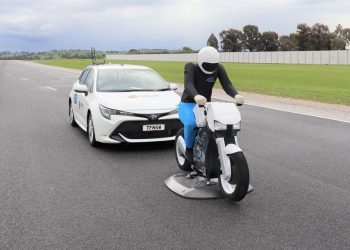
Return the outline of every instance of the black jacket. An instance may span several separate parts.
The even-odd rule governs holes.
[[[206,97],[207,101],[211,102],[212,89],[218,77],[225,92],[229,95],[234,98],[238,93],[232,84],[228,77],[223,65],[219,64],[217,70],[212,74],[206,74],[201,71],[200,67],[196,64],[190,63],[185,64],[184,77],[184,91],[181,100],[182,102],[195,103],[194,98],[197,94]]]

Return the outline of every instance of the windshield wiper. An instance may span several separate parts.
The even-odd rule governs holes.
[[[131,92],[138,91],[146,92],[161,91],[167,91],[171,89],[169,88],[164,88],[160,89],[135,89],[127,90]]]
[[[164,88],[155,90],[153,91],[167,91],[172,89],[169,88]]]
[[[101,92],[146,92],[163,91],[167,91],[171,89],[169,88],[166,88],[162,89],[129,89],[113,90],[98,90]]]
[[[152,91],[154,90],[150,90],[136,89],[130,89],[126,90],[115,90],[111,92],[137,92],[148,91]]]

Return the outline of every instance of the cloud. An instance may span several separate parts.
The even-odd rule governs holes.
[[[64,48],[88,48],[92,46],[102,49],[125,50],[132,48],[179,48],[187,46],[197,49],[205,45],[207,39],[211,33],[219,34],[222,30],[230,28],[242,29],[243,25],[250,24],[258,25],[261,31],[274,30],[281,35],[295,32],[298,23],[305,22],[310,25],[319,22],[329,25],[331,31],[339,23],[350,28],[350,20],[348,12],[350,8],[350,2],[343,0],[328,1],[322,0],[268,0],[264,1],[252,0],[239,1],[223,0],[175,0],[131,0],[127,1],[115,0],[102,0],[98,1],[88,0],[34,0],[30,1],[18,0],[2,0],[0,12],[0,48],[9,48],[9,41],[21,49],[30,50],[39,48],[43,49]]]

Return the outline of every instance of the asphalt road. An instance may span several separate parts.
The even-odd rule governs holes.
[[[79,129],[70,126],[68,120],[68,93],[78,74],[73,71],[14,61],[0,61],[0,236],[0,249],[350,249],[350,124],[245,105],[241,110],[243,121],[240,142],[250,166],[251,183],[256,189],[237,205],[224,199],[214,200],[189,200],[176,196],[165,187],[163,180],[177,171],[172,143],[105,146],[96,149],[89,146],[86,134]]]

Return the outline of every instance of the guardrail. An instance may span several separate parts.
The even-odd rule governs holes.
[[[330,50],[328,51],[287,51],[265,52],[220,52],[221,62],[251,63],[258,63],[291,64],[321,64],[344,65],[350,65],[350,54],[349,50]],[[134,60],[157,61],[168,61],[181,62],[196,61],[197,53],[186,53],[184,54],[128,54],[106,55],[106,59],[111,60]]]

